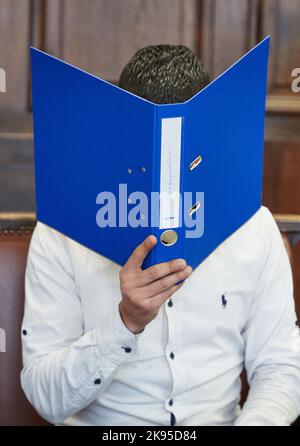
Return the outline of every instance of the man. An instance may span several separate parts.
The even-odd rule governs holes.
[[[28,260],[26,278],[26,304],[22,330],[24,366],[21,377],[23,388],[28,398],[39,413],[53,423],[69,425],[148,425],[290,425],[300,413],[300,379],[299,334],[294,307],[291,269],[279,230],[268,209],[261,207],[252,218],[223,243],[193,272],[182,258],[142,270],[143,260],[156,243],[155,236],[150,236],[136,248],[123,269],[39,222],[33,234]],[[182,46],[160,45],[141,49],[125,67],[120,78],[121,87],[155,103],[184,102],[209,83],[209,78],[202,64],[190,50]],[[251,392],[243,409],[239,410],[240,375],[245,365]]]

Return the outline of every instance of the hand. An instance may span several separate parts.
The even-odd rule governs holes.
[[[144,240],[133,252],[120,272],[120,286],[122,297],[119,307],[120,314],[124,323],[129,330],[135,334],[142,332],[146,325],[154,319],[158,313],[161,306],[167,300],[183,285],[183,282],[179,283],[188,277],[192,272],[192,268],[186,265],[185,259],[178,259],[167,262],[154,265],[142,271],[142,265],[145,258],[157,242],[156,238],[151,235]]]

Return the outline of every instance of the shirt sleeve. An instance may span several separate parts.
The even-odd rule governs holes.
[[[289,259],[279,230],[270,212],[266,209],[265,219],[262,223],[266,248],[262,268],[256,288],[249,319],[243,335],[245,343],[245,362],[250,388],[249,395],[240,415],[235,422],[235,426],[290,426],[300,413],[300,343],[299,328],[295,312],[293,293],[293,283]]]
[[[27,264],[25,284],[26,294],[24,319],[22,325],[23,369],[21,373],[21,383],[26,396],[41,416],[53,423],[60,423],[89,404],[108,387],[117,369],[136,353],[137,340],[138,336],[129,331],[124,324],[118,311],[111,315],[110,327],[104,339],[98,327],[84,333],[83,317],[80,298],[74,281],[71,262],[64,237],[60,234],[42,224],[38,223],[32,238]]]

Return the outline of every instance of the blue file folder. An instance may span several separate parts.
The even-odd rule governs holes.
[[[121,265],[125,263],[133,250],[147,235],[154,234],[158,240],[157,245],[145,260],[144,267],[179,257],[184,258],[194,269],[257,211],[261,205],[265,107],[269,38],[266,38],[205,88],[186,102],[178,104],[154,104],[37,49],[31,48],[34,128],[37,219],[90,249]],[[145,209],[145,196],[149,201]],[[106,218],[109,224],[102,224]]]

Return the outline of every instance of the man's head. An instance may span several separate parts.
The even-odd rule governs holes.
[[[204,66],[197,56],[187,47],[180,45],[165,45],[148,46],[139,50],[125,66],[121,74],[119,82],[120,87],[152,102],[161,104],[166,103],[178,103],[183,102],[189,99],[202,89],[209,84],[210,80],[209,76]]]

